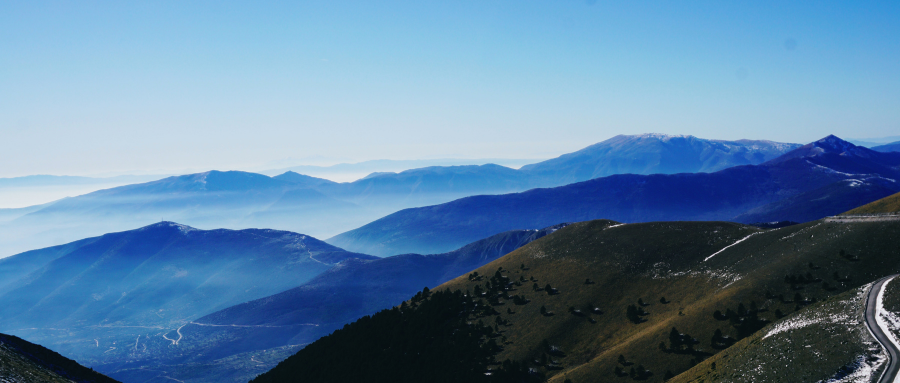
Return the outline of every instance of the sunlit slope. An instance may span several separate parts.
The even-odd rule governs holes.
[[[672,383],[729,382],[737,381],[779,383],[810,382],[873,382],[883,371],[888,356],[871,335],[865,324],[864,314],[866,293],[870,284],[835,296],[779,320],[733,346],[726,351],[717,354],[671,380]]]
[[[900,223],[825,223],[820,221],[767,231],[732,223],[716,222],[675,222],[636,224],[610,227],[610,221],[592,221],[569,226],[476,270],[481,275],[491,277],[502,267],[501,274],[513,281],[527,279],[508,295],[523,295],[532,301],[522,306],[502,298],[505,304],[498,307],[500,322],[509,321],[512,325],[502,328],[504,337],[511,342],[497,359],[532,360],[541,358],[543,339],[565,352],[566,357],[557,357],[561,370],[546,369],[552,380],[567,378],[574,382],[617,379],[614,374],[619,354],[635,364],[624,367],[624,371],[641,364],[654,374],[646,379],[661,382],[667,371],[677,374],[719,351],[711,342],[716,329],[735,340],[776,319],[776,310],[785,315],[825,297],[843,292],[900,269]],[[716,320],[713,312],[739,311],[739,303],[746,309],[756,306],[759,326],[745,326],[743,333],[728,320]],[[697,340],[691,352],[680,350],[673,353],[669,335],[673,327]],[[476,284],[484,287],[487,279],[471,282],[467,274],[439,287],[474,292]],[[636,305],[639,298],[646,304],[642,323],[634,324],[626,317],[628,305]],[[543,289],[548,284],[560,292],[555,295],[533,290],[534,282]],[[803,276],[792,283],[785,282],[788,275]],[[591,314],[591,305],[600,309],[603,314]],[[541,315],[541,306],[555,315]],[[571,314],[570,307],[581,312]]]
[[[853,215],[876,214],[893,213],[900,212],[900,192],[851,210],[842,215]]]

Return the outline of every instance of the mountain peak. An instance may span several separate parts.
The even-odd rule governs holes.
[[[842,153],[850,151],[859,148],[859,147],[834,135],[829,135],[821,139],[810,144],[815,147],[820,148],[825,152]]]
[[[696,137],[689,135],[671,135],[659,133],[645,133],[643,134],[633,135],[629,136],[627,135],[623,136],[637,139],[655,139],[663,141],[666,141],[677,138],[690,139]]]
[[[187,233],[193,231],[198,231],[198,229],[185,225],[170,221],[163,221],[145,226],[137,230],[143,230],[166,229],[177,229],[183,233]]]
[[[828,135],[820,140],[807,144],[768,162],[771,163],[778,163],[797,158],[806,158],[817,157],[828,154],[848,157],[869,158],[874,158],[880,154],[865,147],[858,146],[853,144],[833,135]]]

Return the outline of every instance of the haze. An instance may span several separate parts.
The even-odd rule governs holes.
[[[754,138],[807,143],[831,133],[844,137],[879,137],[897,135],[900,95],[898,4],[894,3],[787,4],[772,2],[739,5],[711,2],[626,4],[591,1],[535,2],[313,2],[270,4],[172,1],[145,3],[99,2],[5,2],[0,5],[0,147],[1,177],[41,174],[179,173],[211,169],[249,169],[286,158],[328,158],[346,160],[456,158],[550,158],[620,134],[655,132],[724,139]]]

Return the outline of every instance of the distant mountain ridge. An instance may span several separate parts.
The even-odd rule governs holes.
[[[407,254],[385,259],[347,252],[301,234],[268,230],[223,230],[203,231],[168,221],[135,230],[90,238],[59,247],[33,251],[0,260],[0,271],[25,266],[35,270],[23,278],[0,273],[7,286],[0,288],[0,324],[5,330],[41,341],[122,381],[149,381],[163,377],[189,381],[245,381],[267,369],[300,347],[359,317],[399,303],[409,294],[427,286],[435,286],[566,226],[562,224],[540,230],[515,230],[480,240],[449,253],[429,255]],[[42,259],[46,264],[39,267],[32,266]],[[243,362],[247,358],[256,361],[248,366]],[[197,371],[205,371],[202,378],[197,378]]]
[[[494,164],[426,167],[398,172],[373,174],[353,182],[340,183],[290,172],[271,177],[259,174],[234,171],[214,171],[170,177],[156,181],[107,189],[33,208],[0,210],[0,256],[166,220],[176,221],[205,229],[223,227],[229,228],[266,227],[301,232],[324,238],[355,228],[401,209],[434,205],[473,195],[515,193],[538,187],[553,187],[586,180],[612,173],[675,173],[709,171],[729,166],[766,161],[796,146],[765,141],[737,141],[705,140],[690,136],[651,135],[618,136],[568,155],[524,167],[518,170]]]
[[[348,252],[303,234],[264,229],[226,230],[201,230],[172,222],[161,222],[141,228],[85,239],[64,245],[27,252],[0,260],[0,331],[15,334],[50,346],[59,352],[98,367],[102,361],[120,365],[130,360],[150,361],[162,358],[175,361],[192,357],[181,353],[183,349],[174,346],[197,340],[183,336],[182,328],[205,315],[238,304],[278,293],[295,287],[343,262],[356,258],[370,260],[379,258],[363,254]]]
[[[355,259],[347,261],[300,286],[272,296],[234,306],[201,318],[198,322],[226,325],[247,325],[321,322],[322,318],[334,317],[336,312],[342,315],[334,324],[342,324],[351,319],[399,304],[409,295],[429,286],[435,286],[466,273],[518,248],[556,231],[567,224],[561,224],[539,230],[518,230],[502,233],[472,243],[447,253],[430,255],[406,254],[371,260]],[[354,311],[341,310],[331,305],[342,303],[350,299],[365,307]],[[310,310],[315,310],[318,317],[310,316]],[[327,302],[319,302],[326,297]]]
[[[881,152],[900,152],[900,141],[896,142],[877,146],[870,148],[873,150]]]
[[[759,164],[777,157],[799,147],[799,144],[790,144],[761,140],[741,140],[733,141],[701,139],[690,135],[675,136],[660,134],[643,134],[641,135],[620,135],[575,152],[535,164],[523,166],[520,170],[536,175],[549,176],[563,180],[567,183],[583,181],[618,174],[663,174],[713,172],[734,166]],[[546,186],[559,186],[559,183]]]
[[[409,252],[434,253],[459,246],[472,240],[517,227],[543,227],[556,222],[573,222],[604,218],[624,222],[683,220],[739,220],[743,222],[792,221],[803,222],[843,212],[861,204],[900,191],[900,153],[881,153],[853,145],[832,135],[759,165],[738,166],[712,173],[633,175],[615,175],[564,186],[503,195],[469,197],[438,205],[403,210],[327,240],[331,243],[348,249],[366,249],[369,253],[382,256]],[[814,193],[794,204],[778,204],[803,193]],[[827,204],[816,200],[837,194],[843,197]]]
[[[205,231],[170,222],[163,222],[134,230],[110,234],[48,249],[28,252],[0,260],[3,279],[0,291],[0,323],[5,331],[28,327],[50,327],[81,326],[85,323],[155,326],[166,326],[241,302],[279,292],[293,287],[350,258],[371,259],[375,257],[345,251],[305,235],[283,231],[252,229],[238,231],[220,230]],[[10,269],[17,267],[31,273],[14,276]]]

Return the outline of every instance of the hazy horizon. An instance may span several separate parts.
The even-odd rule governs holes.
[[[172,172],[176,169],[241,169],[287,158],[340,158],[355,161],[380,158],[549,158],[621,134],[654,132],[720,139],[765,139],[783,142],[809,142],[831,133],[845,138],[894,136],[900,122],[900,75],[894,66],[900,56],[897,3],[836,3],[829,6],[767,2],[749,4],[695,3],[612,3],[589,1],[530,3],[503,1],[488,3],[429,2],[425,3],[312,2],[275,4],[158,2],[152,3],[99,3],[7,2],[0,5],[0,117],[2,176],[37,174],[120,174],[136,170]]]

